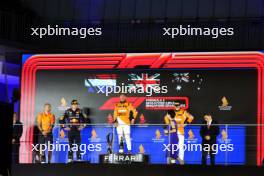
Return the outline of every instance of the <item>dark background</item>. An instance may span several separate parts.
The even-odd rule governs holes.
[[[81,52],[85,53],[96,52],[150,52],[154,51],[158,52],[173,51],[219,51],[242,50],[263,50],[264,41],[263,29],[264,3],[262,0],[37,0],[3,0],[0,4],[0,44],[4,45],[4,50],[7,56],[11,60],[17,57],[17,52],[23,52],[23,51],[35,53],[54,52]],[[65,27],[90,26],[101,26],[105,34],[101,37],[86,39],[75,39],[68,37],[55,37],[43,39],[38,39],[29,35],[30,27],[41,26],[45,26],[48,24],[58,24]],[[171,40],[162,37],[160,28],[167,25],[174,26],[181,24],[190,24],[194,26],[203,26],[214,27],[218,26],[227,27],[234,27],[235,31],[235,36],[231,37],[222,37],[218,39],[213,39],[206,37],[181,37]],[[10,51],[6,46],[14,47],[15,51]]]
[[[246,51],[263,50],[264,46],[264,2],[261,0],[37,0],[0,0],[0,64],[3,63],[2,70],[0,66],[0,76],[15,76],[16,80],[9,79],[0,81],[0,89],[4,93],[0,95],[0,100],[9,102],[12,97],[12,90],[20,88],[18,80],[21,72],[21,54],[26,53],[88,53],[125,52],[188,52],[197,51],[201,52],[208,51]],[[92,27],[90,26],[102,27],[104,32],[103,36],[95,38],[79,39],[68,37],[52,37],[41,39],[30,36],[30,27],[45,26],[48,24],[57,24],[63,27]],[[235,32],[235,36],[221,37],[217,39],[212,39],[208,37],[178,37],[172,40],[167,37],[162,37],[161,27],[168,26],[172,27],[181,24],[190,24],[194,27],[204,26],[209,27],[233,27]]]
[[[11,125],[12,124],[13,110],[13,106],[10,102],[10,104],[4,103],[0,101],[0,113],[2,118],[2,122],[0,124],[0,136],[1,140],[0,151],[1,158],[0,156],[0,162],[2,163],[0,169],[0,174],[6,175],[10,174],[11,165],[12,155],[11,156],[12,150],[12,142],[11,138],[13,133],[12,134],[12,129],[13,129]]]

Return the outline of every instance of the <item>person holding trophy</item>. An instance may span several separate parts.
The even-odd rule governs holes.
[[[170,151],[168,151],[167,156],[167,163],[170,164],[174,164],[178,161],[180,165],[184,164],[183,159],[182,161],[179,157],[179,152],[177,151],[179,150],[175,151],[172,149],[174,145],[177,145],[179,141],[178,137],[178,133],[177,124],[176,120],[174,119],[175,115],[175,111],[173,110],[168,110],[164,118],[165,125],[164,126],[164,132],[167,137],[168,135],[168,138],[170,146]]]

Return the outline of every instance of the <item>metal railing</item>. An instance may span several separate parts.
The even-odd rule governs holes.
[[[64,126],[64,129],[61,125],[57,124],[53,128],[51,134],[42,133],[36,129],[30,133],[25,125],[23,133],[19,143],[12,143],[20,147],[20,149],[13,150],[13,156],[20,156],[20,163],[24,162],[23,157],[31,158],[33,163],[41,162],[39,158],[45,155],[44,162],[48,162],[48,150],[52,151],[51,163],[67,163],[70,155],[70,151],[73,151],[73,160],[80,160],[92,163],[100,163],[100,155],[119,154],[120,144],[120,130],[122,133],[122,141],[124,145],[124,154],[148,156],[148,164],[170,164],[175,162],[181,164],[183,160],[185,164],[210,164],[211,158],[215,158],[215,163],[223,165],[259,165],[263,157],[263,150],[264,144],[263,140],[264,124],[213,124],[209,127],[205,124],[190,124],[182,126],[176,124],[176,131],[171,125],[157,124],[118,125],[118,127],[114,124],[87,124],[84,128],[83,124]],[[26,135],[31,135],[30,141],[24,141]],[[74,145],[80,152],[80,159],[77,150],[73,150]],[[128,146],[131,141],[131,150]],[[40,157],[40,150],[42,153]],[[205,159],[202,159],[204,155]]]

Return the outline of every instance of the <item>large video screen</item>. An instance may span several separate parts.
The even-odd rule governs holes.
[[[44,55],[38,58],[39,62],[43,62],[40,68],[32,71],[33,76],[22,78],[22,95],[21,114],[23,125],[22,143],[19,154],[21,163],[36,163],[40,162],[63,163],[78,161],[93,163],[113,163],[118,164],[129,163],[168,164],[176,163],[181,164],[201,164],[215,157],[215,163],[233,165],[256,164],[256,159],[260,155],[257,151],[259,143],[257,135],[259,131],[257,126],[248,126],[248,124],[257,124],[259,119],[258,115],[259,79],[258,70],[254,67],[221,66],[213,67],[209,65],[193,68],[191,64],[179,67],[162,67],[151,68],[146,65],[142,65],[125,68],[108,67],[114,61],[109,61],[109,57],[101,54],[105,67],[101,68],[94,63],[87,67],[81,57],[72,55],[52,56]],[[204,160],[203,146],[206,142],[204,131],[209,133],[212,139],[208,140],[212,148]],[[46,120],[50,117],[44,113],[46,105],[50,106],[48,114],[52,114],[53,120]],[[30,56],[24,63],[24,71],[30,67],[26,64],[36,56]],[[64,56],[70,62],[60,65]],[[148,54],[142,54],[140,59],[149,58]],[[48,62],[55,63],[55,67],[48,67]],[[212,119],[209,124],[206,120],[207,115]],[[48,125],[49,132],[44,131]],[[75,63],[78,58],[81,63]],[[77,111],[72,107],[77,106]],[[93,62],[92,58],[89,62]]]
[[[234,69],[228,69],[222,70],[218,69],[180,70],[158,70],[137,69],[133,70],[111,70],[96,71],[78,70],[42,70],[37,72],[36,77],[35,116],[43,110],[43,103],[50,102],[53,106],[53,112],[58,119],[66,109],[70,107],[71,100],[76,99],[82,107],[87,108],[91,111],[89,117],[93,123],[108,123],[108,115],[113,113],[115,103],[119,102],[119,95],[123,93],[128,97],[128,99],[138,111],[138,116],[143,118],[136,118],[136,123],[142,123],[159,124],[163,123],[164,116],[169,109],[173,108],[173,104],[176,100],[180,101],[183,108],[189,110],[195,116],[194,121],[198,123],[202,122],[204,114],[210,112],[219,123],[256,123],[256,118],[246,118],[256,116],[257,78],[257,72],[253,69],[244,69],[240,70]],[[220,107],[225,100],[228,104],[229,108]]]

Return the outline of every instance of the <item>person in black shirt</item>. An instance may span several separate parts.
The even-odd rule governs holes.
[[[72,100],[71,104],[71,108],[65,111],[64,115],[60,118],[59,122],[66,131],[68,131],[68,136],[70,149],[68,153],[68,162],[72,162],[73,160],[73,150],[74,144],[78,146],[77,155],[77,160],[80,161],[81,161],[80,147],[81,143],[81,134],[80,134],[85,125],[88,121],[87,117],[79,107],[79,104],[77,100]]]
[[[216,121],[211,118],[213,117],[209,114],[205,114],[207,115],[204,115],[204,125],[201,126],[200,130],[200,134],[202,138],[202,164],[206,165],[206,159],[209,153],[210,157],[210,161],[211,165],[214,165],[215,163],[215,153],[212,149],[212,146],[217,143],[217,136],[219,135],[220,131]],[[207,149],[210,148],[210,150]]]
[[[15,112],[13,115],[13,129],[12,146],[12,162],[17,164],[18,162],[19,164],[19,153],[20,143],[20,139],[22,135],[23,131],[23,127],[21,122],[18,120],[17,115]]]

